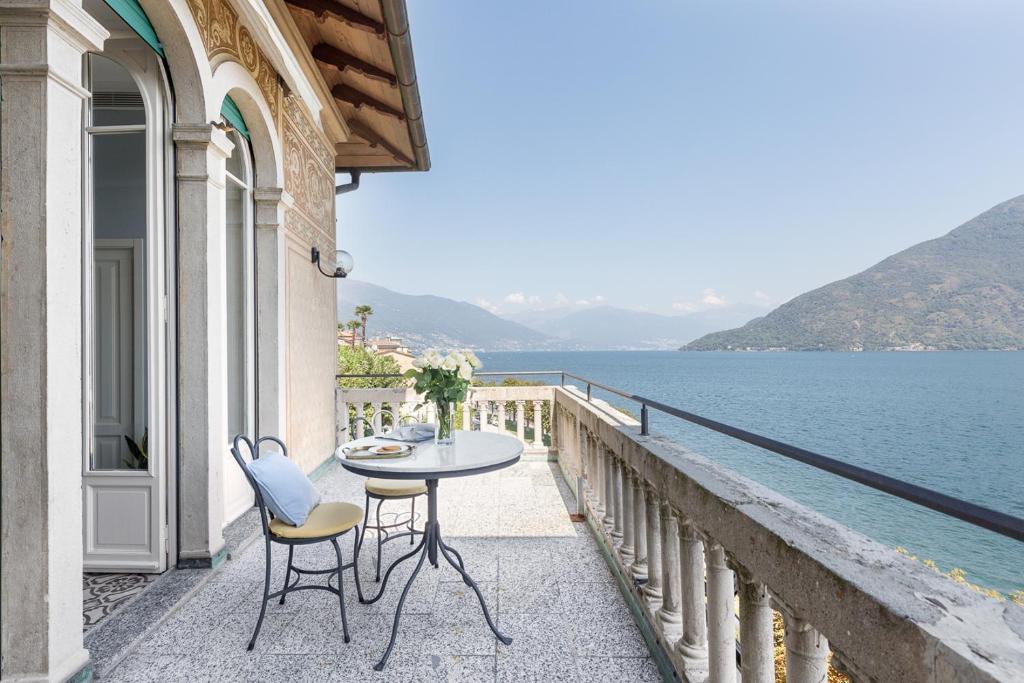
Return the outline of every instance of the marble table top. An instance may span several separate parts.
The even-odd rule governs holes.
[[[453,445],[437,446],[433,440],[408,444],[414,447],[413,453],[407,457],[390,459],[348,460],[345,455],[347,449],[372,445],[397,444],[402,442],[370,437],[354,440],[339,447],[335,455],[345,469],[364,476],[391,479],[433,479],[473,475],[513,465],[520,459],[524,445],[514,436],[478,431],[455,431]]]

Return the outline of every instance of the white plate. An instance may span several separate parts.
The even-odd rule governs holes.
[[[402,444],[394,444],[400,446],[400,450],[393,450],[393,446],[381,445],[374,446],[368,449],[372,453],[378,455],[395,455],[408,452],[412,449],[410,446]]]

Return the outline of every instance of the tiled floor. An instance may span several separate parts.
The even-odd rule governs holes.
[[[396,570],[384,599],[373,605],[359,605],[351,572],[346,572],[345,587],[351,643],[343,643],[337,597],[313,590],[289,595],[285,606],[272,602],[254,653],[244,650],[257,617],[262,588],[264,553],[262,538],[230,561],[103,679],[121,681],[529,681],[657,681],[661,678],[599,549],[585,525],[568,521],[568,491],[552,463],[526,461],[506,470],[464,479],[442,480],[439,489],[439,518],[445,539],[463,554],[468,570],[481,587],[500,628],[514,638],[510,647],[497,642],[487,627],[473,593],[442,560],[440,569],[424,566],[405,603],[398,642],[384,673],[372,671],[386,644],[399,594],[413,565],[409,561]],[[362,480],[335,466],[317,482],[326,500],[346,500],[363,504]],[[335,559],[330,545],[296,550],[296,564],[325,567]],[[360,563],[363,586],[374,592],[372,565],[374,543],[368,537]],[[274,586],[282,582],[287,550],[278,547],[272,561]],[[385,562],[410,550],[402,540],[385,546]],[[352,538],[344,539],[343,552],[350,553]],[[407,510],[408,501],[395,504],[394,511]]]

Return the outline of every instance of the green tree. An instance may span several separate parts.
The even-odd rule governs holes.
[[[390,388],[406,386],[407,380],[401,376],[401,369],[397,362],[392,358],[385,356],[380,356],[362,347],[352,347],[338,346],[338,375],[353,374],[392,374],[400,376],[383,378],[338,378],[338,386],[344,388]]]
[[[346,323],[346,326],[350,332],[351,330],[352,336],[350,342],[350,346],[355,347],[356,335],[356,331],[362,327],[362,322],[359,320],[351,320]]]
[[[355,316],[361,321],[362,329],[362,340],[365,347],[366,343],[367,333],[367,319],[374,314],[373,308],[368,305],[357,305],[354,311]]]

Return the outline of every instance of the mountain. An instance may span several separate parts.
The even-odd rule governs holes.
[[[670,316],[605,306],[599,306],[580,310],[566,309],[553,309],[523,312],[510,317],[516,321],[552,337],[582,348],[609,350],[634,349],[674,349],[710,331],[731,325],[738,325],[763,311],[759,307],[733,306],[682,315]]]
[[[941,237],[915,245],[858,274],[804,294],[739,328],[709,334],[685,346],[683,350],[722,350],[783,348],[794,350],[992,349],[1024,349],[1024,194],[996,206]]]
[[[409,347],[416,350],[432,347],[459,348],[494,351],[533,350],[551,348],[556,342],[541,333],[515,322],[498,317],[475,305],[432,295],[406,295],[368,283],[349,279],[339,281],[337,307],[338,320],[343,322],[352,319],[355,306],[365,304],[375,309],[368,323],[368,335],[373,336],[395,335],[402,338]]]

